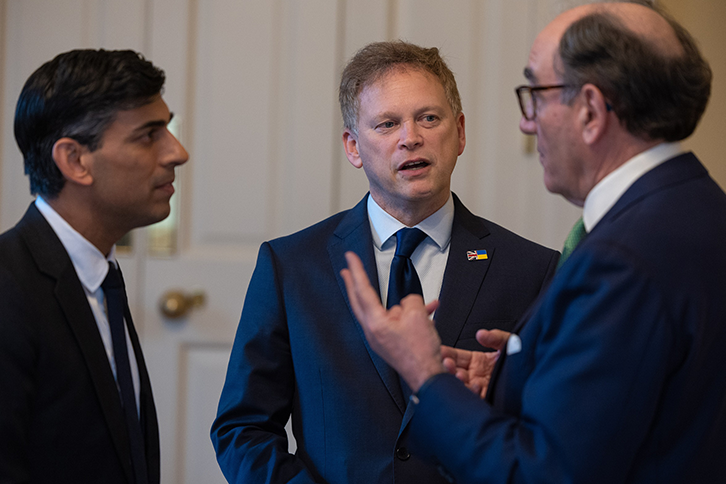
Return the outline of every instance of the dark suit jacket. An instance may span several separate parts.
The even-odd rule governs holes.
[[[410,426],[412,440],[421,445],[421,452],[433,455],[456,477],[456,482],[527,483],[726,483],[726,274],[726,196],[690,152],[663,163],[637,180],[583,241],[559,271],[520,332],[521,352],[510,354],[496,368],[485,403],[446,376],[433,377],[419,392],[420,400]]]
[[[68,254],[48,223],[33,204],[17,226],[0,236],[0,483],[69,483],[127,483],[132,481],[129,441],[118,391],[94,317]],[[145,435],[150,484],[159,482],[159,444],[157,420],[147,372],[136,332],[131,324],[129,332],[137,359],[141,380],[142,429]]]
[[[220,466],[228,480],[235,483],[296,482],[363,483],[414,483],[443,482],[435,468],[407,451],[407,405],[397,373],[371,350],[349,306],[340,270],[345,267],[344,252],[355,251],[362,259],[372,283],[379,287],[365,197],[357,206],[298,233],[262,244],[256,268],[249,286],[212,435]],[[559,258],[557,253],[526,240],[490,222],[474,216],[455,197],[455,211],[449,256],[440,296],[441,305],[435,316],[443,344],[469,348],[479,347],[474,338],[477,328],[511,328],[549,279]],[[296,455],[289,455],[284,426],[291,414],[298,448]],[[467,261],[466,250],[487,249],[489,260]]]

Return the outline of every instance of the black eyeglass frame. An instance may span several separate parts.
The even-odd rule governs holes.
[[[572,85],[564,84],[557,84],[555,85],[533,86],[523,85],[516,87],[515,90],[523,117],[528,121],[533,121],[536,117],[536,99],[533,93],[535,92],[553,89],[566,88],[574,87]],[[528,92],[532,100],[532,117],[528,116],[526,110],[522,97],[522,92],[526,91]]]

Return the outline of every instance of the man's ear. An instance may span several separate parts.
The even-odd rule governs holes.
[[[459,143],[459,148],[458,155],[460,156],[463,152],[466,144],[465,125],[465,118],[463,113],[459,113],[456,117],[456,123],[458,135]]]
[[[57,140],[54,144],[52,150],[52,156],[56,165],[68,182],[86,186],[91,185],[93,178],[89,168],[89,161],[88,157],[90,153],[87,148],[72,138],[65,137]]]
[[[579,120],[581,124],[583,140],[586,144],[591,145],[599,140],[605,133],[609,125],[613,120],[610,116],[611,110],[605,97],[598,87],[592,84],[584,84],[579,94],[582,100],[579,115]]]
[[[350,163],[356,168],[362,168],[362,160],[360,156],[358,143],[357,138],[358,136],[349,129],[345,129],[343,133],[342,139],[346,155]]]

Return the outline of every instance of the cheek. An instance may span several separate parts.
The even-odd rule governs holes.
[[[153,172],[145,166],[136,166],[117,172],[112,182],[115,190],[119,197],[127,200],[140,199],[148,196],[152,188],[154,179]]]
[[[389,143],[381,142],[380,143],[370,144],[368,150],[368,154],[372,161],[378,164],[382,164],[382,160],[386,160],[390,158],[393,149]]]

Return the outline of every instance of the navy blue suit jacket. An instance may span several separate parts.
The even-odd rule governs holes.
[[[124,484],[133,481],[129,443],[120,397],[104,346],[85,293],[65,248],[43,216],[32,203],[18,225],[0,236],[0,483],[59,484],[97,483]],[[160,470],[158,425],[148,375],[136,331],[131,323],[128,330],[137,360],[140,377],[141,422],[145,438],[149,483],[158,483]]]
[[[486,401],[481,401],[448,375],[432,377],[420,390],[420,400],[410,424],[411,437],[423,453],[433,456],[461,483],[726,483],[726,282],[726,196],[692,153],[666,161],[637,180],[584,240],[558,272],[519,333],[522,350],[508,354],[496,367]]]
[[[212,435],[220,466],[230,483],[296,482],[365,483],[413,483],[444,482],[434,467],[407,452],[407,405],[397,373],[371,350],[349,306],[340,270],[346,266],[344,252],[355,251],[361,258],[376,289],[378,279],[365,197],[357,206],[298,233],[262,244],[256,268],[249,286]],[[444,345],[476,348],[475,333],[478,328],[511,328],[551,277],[558,258],[556,252],[537,245],[470,213],[455,197],[455,212],[449,257],[440,296],[441,305],[435,318]],[[289,455],[284,426],[291,414],[298,448],[296,455]],[[467,261],[466,251],[485,249],[490,257],[486,260]]]

